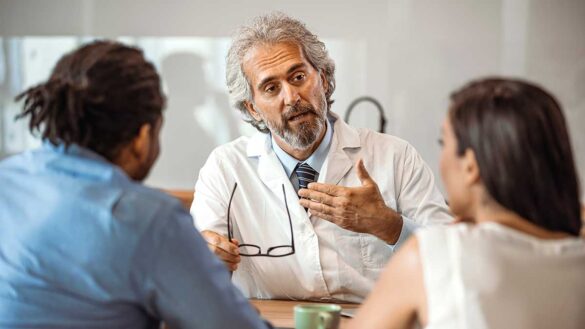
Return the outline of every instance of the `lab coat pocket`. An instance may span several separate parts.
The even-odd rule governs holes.
[[[392,254],[392,248],[382,240],[370,234],[360,234],[360,240],[362,259],[366,268],[372,268],[376,269],[381,268],[388,262]],[[395,200],[391,199],[392,200],[385,200],[386,205],[396,211],[398,211]]]
[[[362,258],[365,268],[374,269],[380,269],[384,267],[384,266],[390,258],[391,254],[392,254],[391,249],[385,242],[374,236],[369,234],[360,234],[360,239]]]

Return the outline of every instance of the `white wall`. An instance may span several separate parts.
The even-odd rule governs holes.
[[[585,177],[585,95],[585,0],[550,1],[546,0],[440,1],[407,0],[297,1],[196,1],[70,0],[66,1],[0,0],[0,32],[4,36],[47,36],[66,35],[119,37],[124,36],[164,38],[169,37],[203,37],[218,41],[214,55],[203,59],[208,81],[217,97],[224,98],[222,62],[226,43],[221,43],[236,27],[255,15],[272,10],[281,10],[306,22],[309,27],[327,41],[338,67],[335,111],[342,114],[351,100],[365,93],[381,100],[390,121],[387,131],[411,142],[420,152],[437,175],[439,149],[436,142],[450,92],[470,79],[484,75],[499,74],[525,77],[541,84],[556,94],[563,105],[568,119],[581,177]],[[163,140],[164,153],[148,182],[156,186],[189,188],[196,176],[202,154],[186,159],[177,158],[186,148],[195,151],[202,145],[185,129],[184,120],[179,119],[181,109],[169,109]],[[366,104],[352,116],[352,124],[376,128],[375,114]],[[239,125],[231,128],[233,136],[245,130]],[[206,111],[220,110],[209,103]],[[216,136],[214,144],[223,139]],[[190,74],[185,71],[176,75]]]

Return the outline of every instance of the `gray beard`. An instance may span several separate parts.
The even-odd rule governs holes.
[[[310,148],[321,134],[325,128],[324,121],[319,118],[316,122],[316,126],[311,123],[303,123],[299,128],[298,133],[294,133],[292,130],[284,128],[282,129],[274,129],[267,123],[268,128],[283,140],[290,146],[294,149],[303,150]]]
[[[282,119],[283,125],[281,126],[269,120],[264,119],[265,124],[271,132],[277,136],[294,149],[301,150],[309,149],[326,128],[326,118],[327,104],[324,98],[323,100],[321,110],[315,110],[312,106],[308,105],[303,107],[303,105],[297,105],[282,115],[283,121]],[[318,116],[316,123],[310,122],[301,123],[298,133],[295,133],[290,127],[285,119],[293,114],[302,112],[304,110],[309,110]]]

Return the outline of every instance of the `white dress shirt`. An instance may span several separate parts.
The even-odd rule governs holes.
[[[195,188],[196,194],[191,210],[198,230],[212,230],[227,237],[227,210],[234,184],[239,184],[231,202],[230,217],[235,238],[244,243],[260,245],[263,252],[274,246],[291,243],[290,226],[283,196],[283,185],[292,222],[296,253],[285,257],[243,257],[239,267],[233,274],[233,282],[249,297],[260,298],[315,299],[325,300],[332,299],[361,302],[369,292],[393,252],[393,248],[373,235],[351,232],[312,215],[301,206],[295,189],[273,148],[270,135],[258,133],[251,137],[243,137],[215,149],[200,172]],[[405,225],[397,246],[410,235],[409,227],[434,223],[445,223],[451,220],[443,198],[436,187],[432,172],[411,145],[399,138],[365,129],[356,129],[348,125],[331,112],[329,118],[333,122],[331,143],[327,157],[321,168],[318,182],[351,187],[361,185],[354,166],[359,157],[364,160],[365,167],[376,182],[387,205],[402,214]]]

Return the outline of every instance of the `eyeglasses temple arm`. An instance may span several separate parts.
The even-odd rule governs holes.
[[[233,237],[232,234],[232,229],[233,229],[230,222],[230,213],[232,201],[237,187],[237,182],[236,182],[233,189],[229,200],[227,212],[227,225],[228,235],[228,239],[231,243]]]

